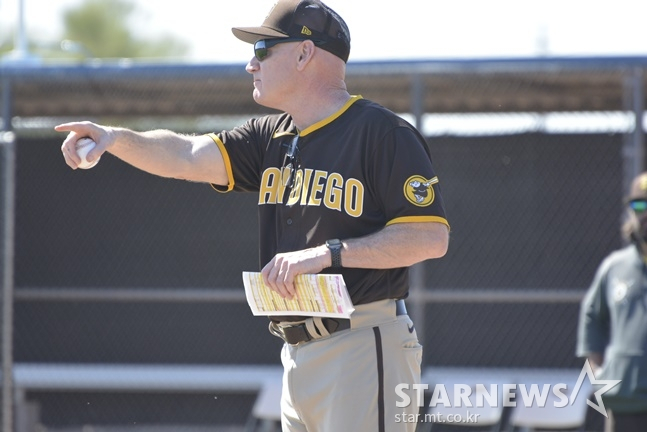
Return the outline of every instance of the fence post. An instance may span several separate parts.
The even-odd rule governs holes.
[[[419,340],[421,344],[425,343],[425,303],[424,299],[425,283],[425,271],[424,262],[420,262],[411,267],[409,274],[410,279],[411,315],[414,322]],[[415,126],[424,137],[423,128],[424,100],[424,86],[422,74],[417,73],[411,76],[411,93],[410,97],[411,103],[411,113],[415,120]]]
[[[15,136],[13,132],[6,132],[0,131],[0,184],[2,188],[0,195],[0,219],[2,223],[0,231],[0,243],[2,247],[0,254],[0,273],[2,284],[1,330],[2,382],[2,432],[12,432],[13,428],[13,305],[14,259],[15,177]]]
[[[635,124],[633,136],[634,151],[635,151],[634,171],[637,175],[643,171],[645,162],[644,159],[645,154],[644,147],[644,133],[643,120],[645,107],[644,102],[645,95],[644,94],[643,71],[642,67],[635,67],[633,70],[632,82],[633,92],[633,109],[635,120]]]
[[[643,117],[644,109],[644,98],[643,69],[638,66],[627,71],[624,81],[623,109],[631,114],[634,120],[634,128],[632,132],[625,134],[623,142],[623,169],[624,175],[622,192],[623,196],[629,192],[632,180],[644,170],[645,162]]]

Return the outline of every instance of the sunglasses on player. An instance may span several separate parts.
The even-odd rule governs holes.
[[[640,213],[647,211],[647,200],[641,199],[637,200],[633,200],[629,202],[629,204],[630,208],[634,210],[635,212]]]
[[[300,42],[309,39],[299,38],[276,38],[274,39],[267,39],[256,41],[254,45],[254,54],[256,58],[260,61],[264,60],[269,54],[268,49],[278,44],[292,42]],[[313,40],[315,46],[320,46],[325,42]]]

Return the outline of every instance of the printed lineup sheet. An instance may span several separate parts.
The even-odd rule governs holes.
[[[354,310],[348,291],[342,276],[337,274],[314,274],[300,275],[295,278],[295,284],[297,292],[296,297],[290,300],[283,298],[277,293],[270,289],[264,282],[262,276],[259,272],[243,272],[243,280],[248,303],[254,315],[286,315],[309,316],[344,318],[348,319]]]

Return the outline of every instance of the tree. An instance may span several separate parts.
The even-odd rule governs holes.
[[[77,8],[66,11],[64,15],[64,25],[65,29],[63,39],[67,39],[77,42],[86,49],[88,55],[98,58],[128,58],[181,56],[187,53],[188,47],[186,43],[171,36],[164,35],[154,40],[137,38],[128,26],[129,18],[135,10],[135,6],[130,0],[88,0]]]
[[[6,52],[10,51],[13,48],[14,44],[11,35],[4,33],[0,32],[0,54]]]
[[[64,33],[57,40],[34,42],[34,38],[28,37],[29,51],[39,57],[44,58],[57,58],[75,56],[102,58],[182,57],[188,53],[188,45],[183,41],[168,35],[157,36],[153,39],[146,39],[138,38],[130,25],[136,8],[131,0],[89,0],[74,9],[68,9],[64,14]],[[0,57],[14,49],[14,32],[10,29],[0,29]],[[72,41],[67,44],[67,48],[76,48],[76,52],[65,52],[61,50],[61,40]]]

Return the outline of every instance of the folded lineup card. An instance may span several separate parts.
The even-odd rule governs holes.
[[[310,316],[344,318],[348,319],[354,310],[348,291],[342,276],[338,274],[312,274],[300,275],[295,278],[295,284],[297,293],[296,297],[290,300],[282,297],[277,293],[269,288],[264,282],[260,272],[243,272],[243,279],[247,301],[254,315],[287,315]]]

